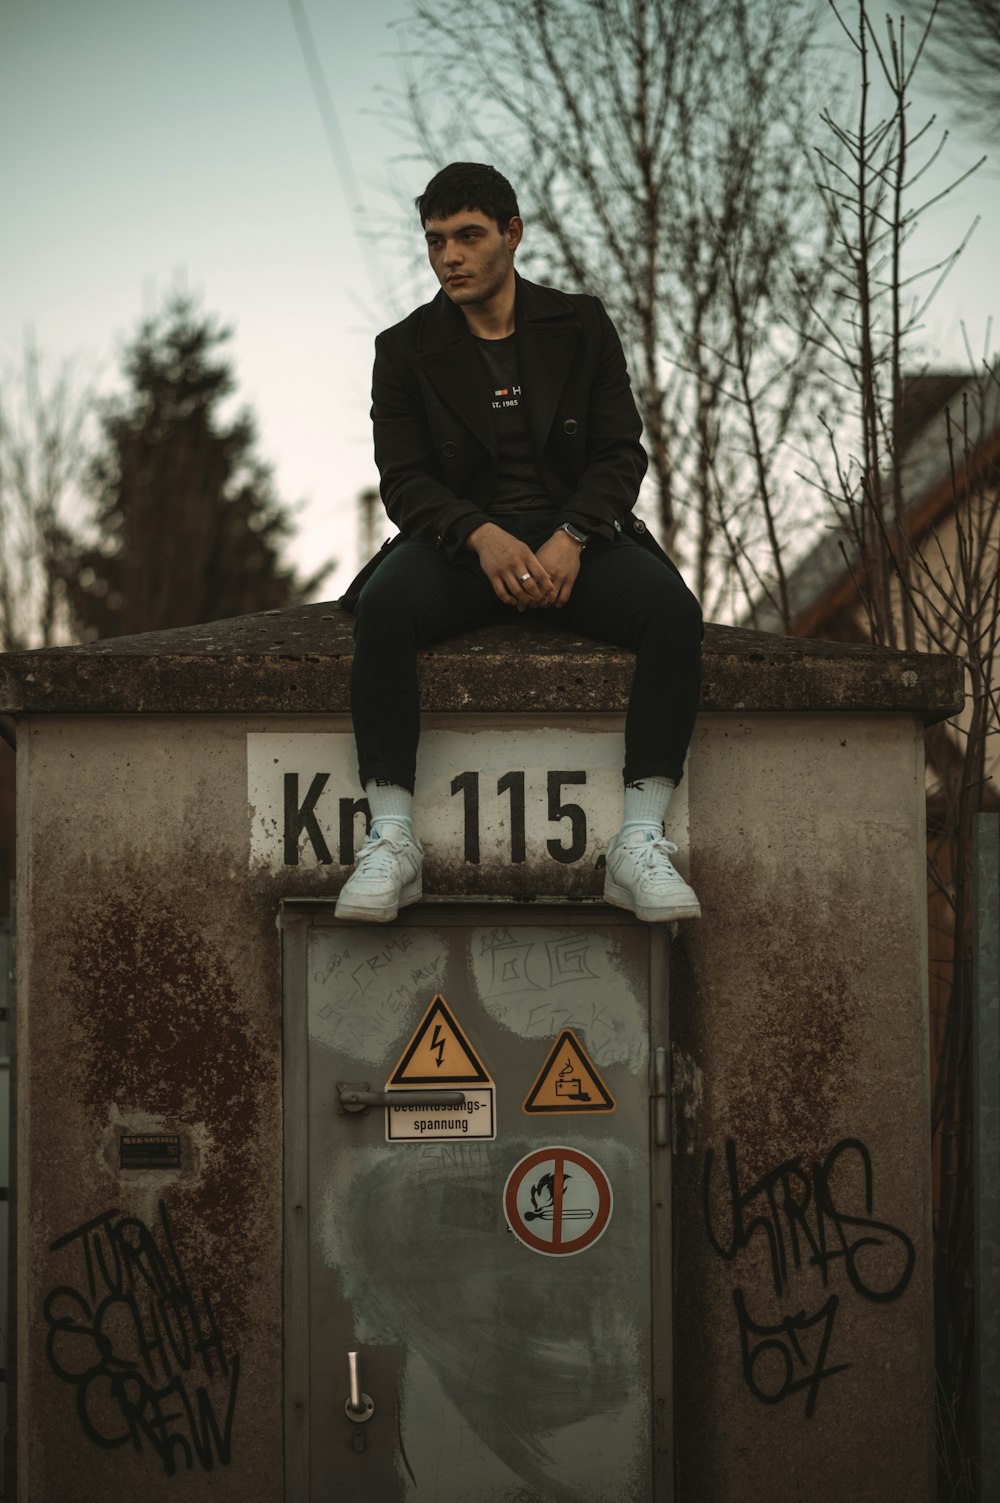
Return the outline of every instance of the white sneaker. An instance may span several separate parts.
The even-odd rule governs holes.
[[[419,901],[422,896],[422,848],[419,841],[402,834],[392,837],[379,835],[373,830],[364,843],[358,856],[354,870],[342,888],[335,909],[336,917],[380,923],[390,922],[396,918],[399,908]]]
[[[700,904],[693,890],[675,869],[670,858],[679,848],[665,838],[648,835],[645,841],[613,845],[607,854],[604,898],[608,903],[630,910],[642,921],[661,922],[701,917]]]

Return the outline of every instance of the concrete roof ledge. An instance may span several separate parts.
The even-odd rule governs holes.
[[[348,711],[353,622],[335,604],[322,603],[83,645],[0,655],[0,715],[15,718],[44,714],[328,714]],[[778,636],[742,628],[708,625],[704,642],[702,710],[729,712],[893,711],[914,714],[930,725],[959,711],[963,702],[962,664],[956,658]],[[421,694],[424,710],[514,713],[586,713],[625,710],[635,660],[630,652],[574,635],[554,619],[521,616],[504,625],[446,640],[421,654]]]

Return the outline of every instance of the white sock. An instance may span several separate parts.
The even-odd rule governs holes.
[[[646,776],[625,785],[623,818],[621,828],[613,844],[645,839],[656,839],[664,833],[664,824],[671,799],[676,786],[673,780],[662,776]]]
[[[365,792],[371,815],[371,834],[376,837],[397,838],[401,834],[413,840],[414,835],[412,822],[413,802],[413,793],[401,786],[377,779],[371,779],[365,785]]]

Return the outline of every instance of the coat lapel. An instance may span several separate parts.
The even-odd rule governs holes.
[[[558,404],[570,374],[581,333],[572,305],[561,293],[517,278],[515,322],[519,372],[526,388],[528,425],[537,453],[544,449]],[[441,398],[492,455],[496,453],[495,432],[489,405],[488,378],[462,314],[442,291],[428,304],[416,359]]]
[[[439,396],[485,447],[495,456],[496,450],[494,429],[490,407],[486,372],[461,312],[441,291],[428,306],[417,359]]]
[[[519,370],[526,388],[528,424],[537,452],[541,453],[548,439],[556,409],[572,369],[581,331],[571,303],[559,292],[517,278],[516,337]]]

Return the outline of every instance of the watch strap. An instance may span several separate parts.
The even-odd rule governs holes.
[[[588,535],[572,524],[568,522],[563,522],[558,529],[565,532],[583,547],[586,547],[588,540]]]

